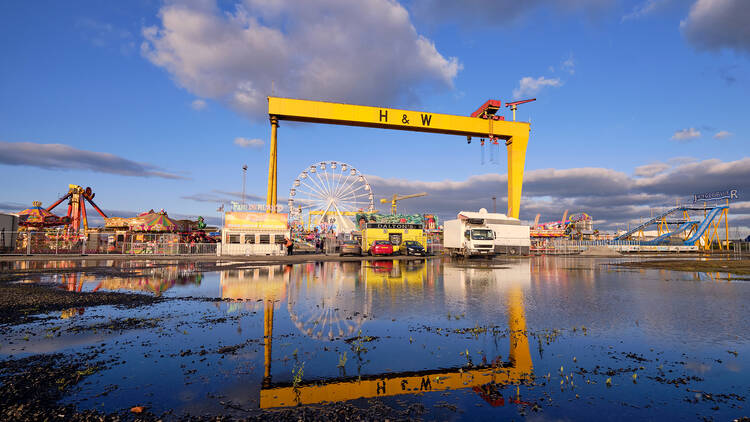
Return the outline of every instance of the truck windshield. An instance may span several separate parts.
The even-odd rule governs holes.
[[[475,240],[492,240],[493,238],[493,234],[491,230],[487,229],[475,229],[471,231],[472,239]]]

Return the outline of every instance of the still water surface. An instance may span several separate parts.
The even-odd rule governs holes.
[[[548,257],[517,260],[453,262],[448,260],[307,263],[291,265],[254,266],[202,273],[192,264],[153,265],[145,262],[124,264],[133,266],[128,277],[73,273],[47,275],[29,282],[47,282],[75,291],[108,290],[133,291],[170,298],[158,304],[134,309],[121,309],[107,306],[69,310],[53,315],[55,319],[6,329],[0,358],[40,353],[97,351],[99,360],[108,364],[64,400],[83,408],[111,411],[142,405],[157,413],[173,409],[175,414],[234,413],[241,416],[249,410],[300,405],[312,406],[334,401],[366,407],[377,401],[395,408],[424,405],[427,419],[519,418],[674,419],[707,417],[722,420],[750,415],[746,399],[750,394],[750,283],[709,274],[657,270],[634,270],[611,265],[618,260]],[[136,317],[126,329],[112,324]],[[27,342],[19,339],[36,332]]]

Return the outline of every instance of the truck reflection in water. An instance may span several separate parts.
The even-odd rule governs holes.
[[[274,308],[272,300],[264,300],[264,377],[260,394],[260,408],[269,408],[353,400],[361,398],[381,397],[470,388],[492,405],[502,405],[504,401],[497,391],[499,385],[518,384],[530,380],[533,368],[526,329],[526,318],[521,284],[514,275],[520,275],[521,281],[529,279],[528,262],[519,268],[515,265],[502,269],[477,269],[477,276],[495,275],[500,279],[504,270],[512,270],[505,277],[504,295],[508,308],[509,346],[509,359],[488,364],[407,372],[397,372],[349,377],[340,377],[294,383],[273,383],[271,377]],[[339,265],[331,263],[321,264],[318,271],[293,272],[289,280],[289,303],[290,316],[301,332],[316,339],[351,334],[363,323],[362,319],[348,319],[353,314],[366,315],[372,305],[372,296],[368,292],[382,288],[382,283],[394,284],[407,288],[423,287],[426,291],[436,284],[430,278],[425,261],[413,262],[363,263],[359,276],[342,271]],[[299,322],[301,314],[314,318],[328,318],[324,324],[328,329],[318,329]],[[305,295],[318,291],[327,292],[315,298]],[[305,289],[309,286],[323,283],[323,289]],[[299,309],[316,309],[305,314]],[[525,270],[525,274],[513,274]],[[518,398],[510,400],[520,403]],[[352,312],[355,307],[361,311]]]

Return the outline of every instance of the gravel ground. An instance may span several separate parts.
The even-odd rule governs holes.
[[[164,299],[140,294],[134,294],[107,292],[70,292],[42,285],[19,284],[4,282],[0,282],[0,324],[17,324],[27,322],[33,319],[33,315],[58,311],[70,308],[75,308],[104,305],[135,307],[154,303]]]

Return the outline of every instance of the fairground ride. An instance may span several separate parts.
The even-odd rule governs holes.
[[[639,241],[645,245],[668,245],[673,244],[689,246],[695,245],[705,250],[710,250],[716,241],[720,250],[729,249],[729,226],[728,222],[729,200],[724,204],[718,204],[710,206],[705,203],[702,207],[698,205],[678,205],[652,216],[647,220],[628,229],[622,234],[612,240],[617,241],[632,240]],[[652,226],[656,226],[656,236],[649,238],[647,233]],[[724,242],[720,238],[720,231],[724,231]],[[725,230],[719,230],[722,222]]]
[[[67,218],[69,222],[66,226],[68,233],[78,233],[82,228],[84,231],[88,230],[88,218],[85,203],[87,202],[104,218],[108,217],[93,201],[95,195],[90,187],[82,188],[81,186],[70,184],[68,193],[59,199],[45,210],[50,211],[66,200],[68,200]]]
[[[371,188],[364,175],[358,170],[349,164],[332,161],[324,161],[312,165],[301,172],[294,181],[289,193],[288,203],[290,219],[315,220],[314,225],[319,226],[324,220],[328,223],[335,222],[340,231],[351,231],[356,227],[350,217],[352,212],[363,211],[374,212],[374,195]]]
[[[580,239],[583,237],[593,235],[597,233],[593,229],[593,219],[585,212],[575,214],[568,216],[568,210],[565,210],[561,220],[541,223],[538,222],[540,216],[538,213],[530,230],[530,236],[533,238],[537,237],[542,238],[569,237]]]

